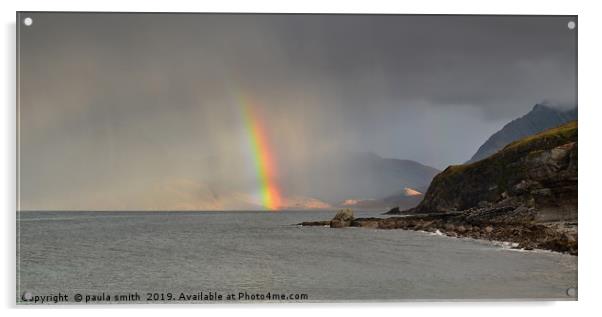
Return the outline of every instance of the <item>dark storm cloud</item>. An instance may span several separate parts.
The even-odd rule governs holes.
[[[576,31],[566,28],[572,17],[518,16],[405,16],[333,15],[55,14],[31,13],[34,25],[20,28],[20,113],[22,198],[30,206],[53,205],[89,207],[91,191],[101,201],[127,191],[145,191],[148,183],[160,183],[170,178],[208,178],[219,184],[245,173],[218,166],[240,166],[240,114],[236,104],[241,96],[250,97],[261,105],[283,168],[301,165],[309,154],[343,150],[372,151],[387,157],[412,159],[441,168],[467,160],[487,137],[508,121],[528,112],[535,103],[547,99],[562,104],[574,104],[576,91]],[[210,165],[205,158],[218,157]]]
[[[280,39],[292,59],[302,61],[310,78],[318,74],[331,78],[341,86],[347,86],[350,98],[357,99],[352,92],[354,83],[367,77],[377,82],[377,88],[389,98],[393,97],[408,100],[425,100],[437,105],[470,105],[481,109],[493,119],[515,115],[517,109],[524,110],[524,103],[532,103],[542,98],[559,99],[563,101],[574,101],[576,34],[567,28],[566,23],[571,19],[564,17],[490,17],[442,16],[433,17],[415,16],[336,16],[293,16],[279,20]],[[369,100],[375,96],[363,93],[358,97]]]

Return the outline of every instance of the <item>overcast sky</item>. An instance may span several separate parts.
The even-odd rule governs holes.
[[[237,165],[244,154],[240,153],[240,99],[251,100],[258,106],[281,167],[302,159],[310,152],[333,151],[370,151],[385,157],[411,159],[440,169],[468,160],[485,140],[507,122],[528,112],[538,101],[549,100],[560,104],[576,105],[576,31],[566,28],[572,17],[516,16],[250,15],[212,14],[63,14],[33,13],[31,27],[19,26],[21,197],[24,209],[87,207],[86,203],[74,203],[76,195],[89,204],[94,194],[101,201],[113,187],[121,192],[172,179],[201,179],[216,169],[201,167],[204,158],[211,157],[228,166]]]

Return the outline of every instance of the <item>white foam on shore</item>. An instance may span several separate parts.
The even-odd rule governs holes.
[[[506,241],[501,241],[482,239],[460,236],[450,236],[444,233],[438,229],[434,232],[424,231],[420,230],[419,232],[426,233],[433,236],[439,236],[463,240],[468,240],[486,244],[486,245],[498,247],[497,250],[504,251],[510,251],[527,253],[532,252],[559,253],[557,252],[549,250],[539,249],[527,250],[523,248],[518,248],[519,243]]]
[[[510,249],[518,247],[519,243],[513,242],[502,241],[500,242],[495,243],[498,244],[503,248],[510,248]]]

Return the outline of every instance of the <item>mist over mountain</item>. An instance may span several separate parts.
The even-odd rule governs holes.
[[[345,201],[338,205],[340,208],[350,208],[362,210],[378,210],[382,211],[397,207],[399,209],[408,209],[417,206],[422,200],[424,196],[422,191],[426,191],[426,187],[418,191],[412,188],[407,187],[402,190],[382,198],[376,199],[357,200],[351,199]]]
[[[331,155],[311,162],[308,168],[304,168],[304,187],[294,186],[291,181],[299,181],[292,177],[285,177],[283,185],[286,190],[327,201],[332,204],[339,203],[346,200],[357,200],[380,199],[384,197],[401,191],[405,188],[422,188],[427,186],[439,170],[415,161],[390,158],[383,158],[373,153],[363,152],[342,152],[337,155]]]
[[[477,161],[487,157],[495,153],[508,144],[521,138],[541,132],[545,130],[562,124],[577,119],[577,107],[566,109],[567,107],[549,105],[544,103],[540,103],[535,105],[529,113],[508,123],[499,131],[493,134],[478,150],[467,163]]]

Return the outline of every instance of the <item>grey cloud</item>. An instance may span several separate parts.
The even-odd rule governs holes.
[[[442,16],[167,14],[86,14],[32,13],[33,27],[20,27],[21,108],[20,113],[22,199],[32,206],[45,205],[34,201],[54,201],[59,207],[72,196],[106,191],[108,196],[174,177],[210,178],[212,182],[243,188],[247,182],[242,160],[239,98],[253,99],[262,109],[283,167],[302,164],[307,155],[340,150],[373,151],[383,156],[411,159],[440,168],[467,160],[487,137],[508,121],[529,111],[536,102],[550,99],[562,104],[574,104],[576,93],[576,33],[565,26],[574,16]],[[228,172],[228,166],[240,166],[240,170]]]

